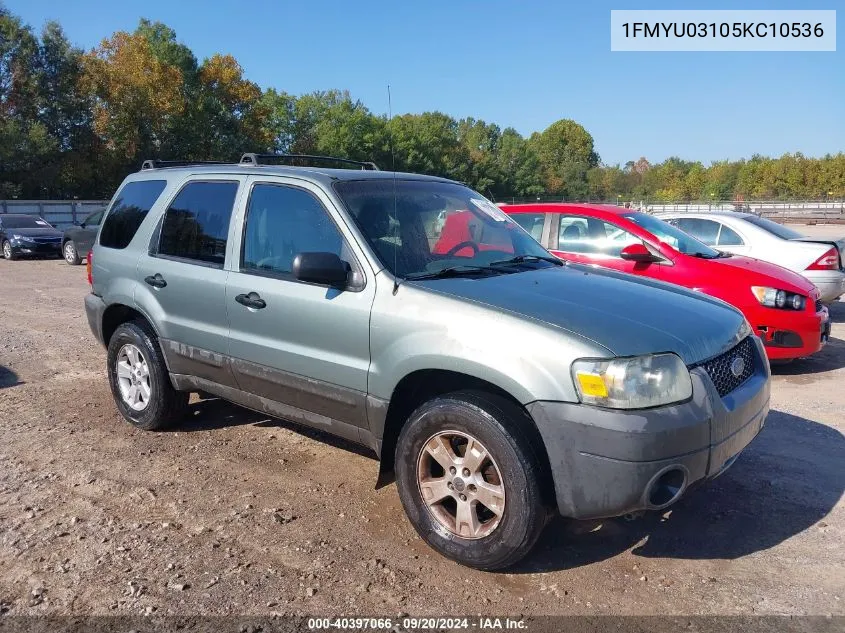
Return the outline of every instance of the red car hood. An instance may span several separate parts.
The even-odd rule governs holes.
[[[809,297],[814,300],[818,298],[819,293],[815,285],[799,274],[775,264],[744,256],[732,256],[711,260],[712,264],[726,267],[725,275],[736,275],[739,268],[753,285],[763,285],[801,294]],[[764,276],[769,279],[756,279],[757,276]]]

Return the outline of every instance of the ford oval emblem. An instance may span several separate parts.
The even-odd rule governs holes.
[[[730,368],[731,373],[735,378],[739,378],[743,374],[745,367],[745,360],[740,356],[736,356],[731,363]]]

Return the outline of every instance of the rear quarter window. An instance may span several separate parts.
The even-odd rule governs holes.
[[[100,246],[118,249],[126,248],[131,241],[146,216],[161,194],[168,183],[164,180],[145,180],[126,183],[117,194],[100,232]]]

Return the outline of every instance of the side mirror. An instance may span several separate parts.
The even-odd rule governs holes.
[[[622,249],[620,256],[622,259],[639,263],[652,263],[662,260],[653,254],[641,243],[634,243],[628,245]]]
[[[86,229],[86,223],[84,222],[82,222],[79,226],[84,229],[85,227]]]
[[[320,284],[338,288],[346,288],[348,277],[347,265],[335,253],[323,252],[304,252],[295,255],[292,265],[292,273],[296,279],[306,282]]]

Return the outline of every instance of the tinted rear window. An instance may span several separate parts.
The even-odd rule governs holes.
[[[238,186],[238,182],[191,182],[184,187],[166,211],[161,231],[158,254],[203,262],[222,267],[224,262],[230,219]]]
[[[786,240],[795,239],[803,237],[800,233],[766,218],[754,216],[744,217],[744,220],[776,236]]]
[[[100,240],[100,245],[105,247],[123,249],[130,243],[147,214],[166,186],[166,180],[146,180],[127,183],[118,193],[101,229]]]

